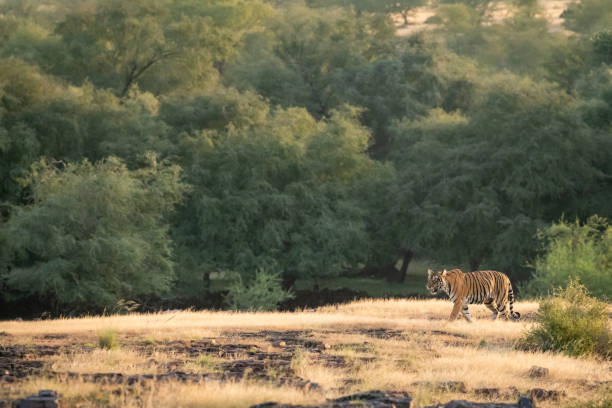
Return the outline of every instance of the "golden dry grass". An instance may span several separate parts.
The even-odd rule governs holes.
[[[455,399],[487,400],[472,393],[444,392],[422,384],[428,382],[463,381],[470,390],[481,387],[509,388],[516,387],[522,392],[535,387],[566,391],[567,397],[561,402],[543,402],[539,406],[552,407],[595,398],[603,392],[595,382],[612,380],[612,363],[594,358],[571,358],[560,354],[517,351],[515,344],[534,321],[530,317],[538,310],[536,302],[519,302],[515,308],[527,318],[518,322],[489,320],[489,311],[483,306],[470,306],[475,322],[447,321],[452,306],[449,301],[433,300],[363,300],[342,305],[326,306],[313,311],[273,313],[243,313],[216,311],[160,313],[62,319],[46,321],[21,322],[9,321],[0,322],[0,346],[49,344],[64,345],[67,349],[58,354],[41,358],[47,370],[55,372],[146,374],[166,373],[178,365],[181,371],[195,373],[219,372],[222,361],[249,358],[245,356],[188,355],[166,347],[172,340],[180,340],[188,346],[200,339],[215,339],[216,344],[248,344],[268,352],[282,352],[284,347],[264,336],[254,337],[248,335],[264,330],[291,333],[296,330],[305,330],[308,338],[328,345],[322,354],[342,357],[348,362],[346,366],[331,367],[323,364],[316,353],[306,349],[292,349],[291,367],[297,377],[321,384],[322,390],[306,391],[268,381],[245,380],[232,382],[207,381],[195,384],[155,383],[136,391],[123,386],[99,385],[58,377],[47,379],[33,377],[14,385],[0,385],[2,394],[13,399],[42,388],[50,388],[59,390],[66,406],[94,406],[101,401],[110,406],[245,406],[271,400],[287,403],[315,403],[352,392],[375,389],[411,392],[418,406]],[[103,350],[95,347],[97,332],[107,328],[116,329],[121,349]],[[538,379],[529,378],[528,373],[533,364],[549,368],[550,376]],[[48,334],[66,334],[62,339],[46,339]]]

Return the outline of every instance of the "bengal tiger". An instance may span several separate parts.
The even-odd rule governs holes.
[[[490,270],[465,273],[458,269],[454,269],[450,271],[435,272],[428,268],[428,275],[427,288],[433,296],[443,290],[454,304],[449,320],[453,321],[457,318],[459,311],[462,311],[463,317],[469,322],[473,321],[468,309],[468,304],[483,304],[493,312],[492,319],[495,320],[500,313],[507,319],[519,320],[521,314],[513,311],[514,295],[510,280],[504,273]],[[509,302],[509,311],[506,307]]]

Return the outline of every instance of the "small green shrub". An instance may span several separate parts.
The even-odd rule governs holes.
[[[248,286],[244,284],[241,276],[238,276],[236,280],[230,285],[228,293],[225,298],[226,303],[233,309],[240,310],[273,311],[277,309],[279,303],[294,296],[290,293],[282,289],[280,274],[271,273],[259,268]]]
[[[610,330],[608,321],[607,304],[589,295],[588,290],[577,281],[571,281],[566,289],[557,289],[552,297],[541,300],[537,316],[537,325],[528,332],[521,341],[522,348],[544,350],[560,351],[572,356],[589,355],[597,354],[609,358],[612,354],[612,334]]]
[[[219,364],[219,359],[209,354],[200,354],[196,359],[196,364],[203,369],[210,370],[215,370],[218,368]]]
[[[114,329],[106,329],[98,332],[98,347],[105,349],[110,350],[119,348],[119,344],[117,338],[117,331]]]
[[[600,298],[612,297],[612,227],[607,219],[595,216],[591,216],[586,223],[581,224],[577,221],[572,223],[562,219],[547,229],[540,231],[538,235],[544,252],[535,262],[535,270],[532,278],[522,289],[522,293],[526,295],[539,296],[547,295],[553,288],[567,285],[572,279],[579,279],[584,286],[594,295]]]

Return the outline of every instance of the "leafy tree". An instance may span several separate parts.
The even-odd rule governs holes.
[[[450,5],[461,5],[466,7],[474,11],[483,18],[487,16],[487,15],[498,1],[499,0],[444,0],[440,1],[441,6],[447,4]]]
[[[611,149],[609,138],[591,130],[581,121],[574,101],[551,85],[534,83],[530,80],[504,75],[486,86],[466,116],[457,113],[449,114],[436,109],[425,119],[400,122],[395,129],[392,158],[398,169],[399,185],[393,214],[403,232],[404,246],[420,249],[432,258],[445,262],[468,263],[473,269],[486,265],[506,270],[516,277],[525,276],[525,262],[533,256],[535,244],[534,237],[538,227],[560,217],[564,213],[581,217],[596,211],[607,214],[609,182],[605,175]],[[589,205],[583,200],[589,196]]]
[[[413,9],[423,6],[427,3],[425,0],[392,0],[386,4],[385,8],[388,12],[393,13],[398,13],[402,16],[405,25],[408,25],[408,16]]]
[[[0,231],[4,245],[4,264],[10,265],[0,273],[8,292],[2,295],[9,299],[37,296],[56,311],[64,310],[91,311],[112,305],[120,299],[149,294],[159,294],[169,289],[174,278],[171,245],[164,217],[180,199],[186,187],[179,180],[179,167],[157,163],[150,155],[148,166],[136,171],[129,171],[121,161],[112,157],[96,164],[85,161],[76,164],[42,161],[35,165],[24,181],[32,190],[32,204],[16,209]]]
[[[436,47],[424,41],[420,44],[418,38],[413,45],[407,48],[404,52],[389,59],[381,59],[365,65],[349,67],[336,73],[332,82],[331,88],[337,104],[347,100],[352,105],[365,108],[360,118],[363,124],[372,130],[374,141],[371,151],[378,158],[384,157],[390,148],[389,141],[390,133],[389,128],[394,121],[404,118],[415,119],[426,114],[431,108],[440,107],[450,111],[468,108],[470,104],[477,70],[473,66],[473,62],[449,53],[446,49]]]
[[[58,62],[57,71],[68,71],[76,81],[89,77],[95,84],[116,89],[119,95],[125,96],[134,84],[149,85],[148,89],[159,91],[161,85],[176,87],[182,84],[191,85],[208,81],[215,74],[214,64],[223,62],[237,44],[245,28],[257,21],[265,7],[253,2],[246,3],[236,0],[209,2],[199,2],[187,0],[139,0],[127,2],[114,0],[99,2],[95,11],[70,13],[55,31],[61,36],[68,57]],[[164,66],[163,70],[154,75],[159,66]]]
[[[54,79],[41,73],[39,69],[19,59],[11,57],[12,58],[0,59],[0,201],[16,201],[19,196],[20,188],[17,182],[17,178],[24,175],[31,163],[38,159],[41,148],[41,143],[34,130],[26,123],[15,119],[33,106],[45,105],[50,100],[60,94],[61,87]]]
[[[588,35],[608,28],[612,19],[612,4],[607,0],[581,0],[577,2],[572,2],[568,4],[568,8],[564,11],[561,17],[564,19],[564,27],[575,32]]]
[[[331,9],[323,11],[293,4],[267,23],[265,32],[254,34],[245,40],[245,46],[241,54],[232,64],[228,64],[226,71],[226,84],[233,85],[242,90],[251,89],[269,99],[273,105],[279,104],[284,107],[298,106],[307,108],[311,114],[318,118],[329,115],[332,110],[340,106],[330,88],[333,83],[335,74],[347,69],[364,64],[377,59],[389,56],[393,50],[394,28],[390,19],[384,16],[355,16],[352,12],[342,9]]]
[[[192,294],[200,294],[208,289],[208,278],[211,272],[232,270],[248,278],[256,269],[263,268],[272,273],[279,272],[285,281],[307,276],[335,276],[367,258],[369,246],[365,222],[366,208],[355,187],[361,180],[368,179],[377,173],[377,165],[365,154],[368,144],[368,133],[355,122],[355,111],[336,111],[328,122],[317,122],[302,109],[278,110],[259,128],[221,132],[203,132],[198,135],[186,137],[182,144],[189,153],[189,163],[186,167],[188,180],[194,187],[179,216],[174,234],[177,240],[179,258],[183,265],[180,272],[181,289]]]
[[[612,64],[612,30],[608,29],[595,33],[592,37],[594,51],[599,60],[600,61],[606,64]]]
[[[204,129],[224,131],[229,128],[240,129],[250,128],[263,125],[269,118],[269,105],[257,94],[250,92],[239,92],[235,89],[220,86],[206,90],[198,90],[187,92],[176,92],[172,96],[164,98],[159,109],[159,115],[163,122],[170,126],[173,132],[178,135],[183,133],[196,134]]]
[[[377,13],[400,14],[403,18],[405,26],[409,24],[407,18],[409,14],[413,9],[423,6],[427,3],[426,0],[341,0],[335,3],[340,5],[353,7],[359,13],[366,12]]]

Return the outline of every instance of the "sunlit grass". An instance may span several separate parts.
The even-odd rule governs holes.
[[[306,391],[290,386],[276,384],[285,371],[273,365],[267,367],[268,381],[207,382],[202,384],[154,383],[138,391],[138,396],[119,385],[112,388],[79,382],[30,378],[24,383],[2,391],[13,396],[44,388],[58,389],[69,405],[94,405],[93,401],[100,401],[109,406],[159,406],[177,404],[181,406],[248,406],[259,402],[272,401],[297,404],[316,403],[353,392],[375,389],[405,391],[414,396],[417,407],[453,399],[484,400],[469,390],[480,387],[493,387],[501,390],[516,387],[523,392],[534,387],[566,391],[564,402],[578,404],[582,401],[597,400],[602,391],[597,387],[598,381],[612,381],[612,362],[594,358],[572,358],[558,353],[526,352],[515,348],[518,341],[533,324],[529,318],[518,322],[489,320],[489,312],[482,306],[471,306],[475,322],[447,321],[452,303],[440,300],[399,300],[369,299],[341,305],[325,306],[313,311],[263,313],[195,311],[62,319],[30,322],[0,322],[0,330],[8,334],[0,338],[2,345],[21,344],[34,346],[42,342],[83,346],[42,359],[52,372],[147,374],[161,374],[176,370],[191,373],[223,373],[223,362],[249,358],[247,351],[244,355],[182,354],[171,343],[176,340],[189,349],[191,342],[212,341],[217,345],[243,344],[271,353],[287,352],[286,347],[277,341],[245,335],[266,330],[284,331],[305,330],[310,339],[326,346],[316,351],[300,347],[293,349],[290,367],[295,376],[318,384],[320,388]],[[440,381],[463,381],[468,388],[468,394],[438,390],[425,384]],[[106,349],[97,346],[98,334],[109,326],[113,328],[120,348]],[[536,312],[538,305],[532,302],[518,302],[515,307],[526,317]],[[528,374],[532,365],[544,366],[550,370],[548,377],[532,379]],[[347,364],[336,366],[326,365],[321,355],[341,356]],[[65,333],[67,337],[45,340],[44,334]],[[559,404],[544,402],[538,406],[553,407]]]

